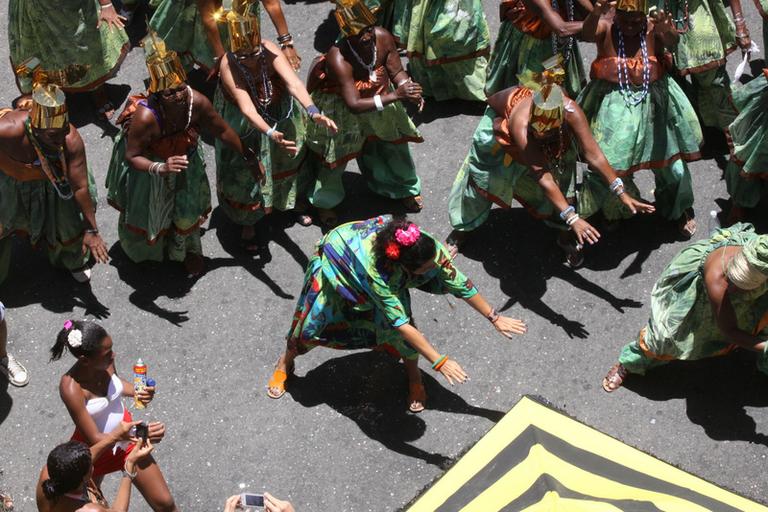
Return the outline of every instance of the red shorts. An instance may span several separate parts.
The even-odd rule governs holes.
[[[113,448],[107,448],[93,463],[94,470],[93,475],[94,478],[115,472],[123,470],[125,460],[127,456],[136,445],[131,444],[125,449],[118,447],[113,453]],[[79,441],[88,444],[83,435],[77,428],[71,438],[71,440]],[[127,407],[124,411],[123,421],[128,422],[132,422],[132,416]]]

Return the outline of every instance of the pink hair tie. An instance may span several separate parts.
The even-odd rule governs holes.
[[[64,324],[64,329],[67,330],[71,329],[73,327],[73,323],[71,320],[67,320]]]
[[[398,228],[395,233],[395,238],[400,245],[407,247],[414,245],[419,239],[421,235],[421,232],[419,228],[416,224],[411,223],[406,230]]]

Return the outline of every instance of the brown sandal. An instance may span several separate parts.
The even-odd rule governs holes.
[[[12,512],[14,509],[14,504],[13,500],[9,494],[0,492],[0,511],[5,512]]]
[[[422,383],[410,383],[409,386],[409,396],[408,394],[409,411],[413,413],[421,413],[425,408],[427,397],[426,391]]]
[[[695,234],[697,230],[697,224],[695,219],[687,212],[686,212],[677,220],[679,233],[686,239],[691,239]]]
[[[616,390],[622,386],[623,382],[629,373],[621,363],[616,363],[608,372],[603,380],[602,385],[605,391],[610,393]]]

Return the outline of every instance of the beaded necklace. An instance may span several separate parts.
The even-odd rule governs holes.
[[[575,36],[566,36],[565,38],[561,38],[553,31],[551,35],[551,40],[553,55],[562,52],[564,63],[568,62],[572,54],[575,41]],[[565,0],[567,21],[571,23],[574,19],[574,0]],[[554,11],[560,13],[559,9],[558,0],[551,0],[551,5]]]
[[[627,65],[626,53],[623,34],[620,28],[616,25],[614,25],[617,34],[618,48],[618,78],[620,90],[626,105],[630,107],[640,104],[648,94],[650,81],[650,66],[646,38],[647,27],[644,23],[641,31],[640,44],[643,69],[641,90],[636,90],[630,79],[629,71]]]
[[[555,179],[555,181],[559,183],[559,181],[565,149],[564,130],[562,124],[558,131],[558,145],[556,151],[552,151],[550,144],[539,144],[550,168],[551,173]]]
[[[290,95],[286,95],[289,102],[288,111],[286,115],[278,119],[271,115],[269,111],[273,97],[273,88],[267,72],[267,64],[264,50],[261,45],[259,52],[261,59],[261,81],[260,81],[262,96],[259,95],[253,74],[241,63],[237,56],[230,52],[228,55],[228,61],[234,63],[237,68],[245,80],[249,90],[250,95],[259,114],[269,124],[273,127],[276,127],[278,123],[292,116],[293,108],[293,102]]]
[[[73,190],[65,174],[67,167],[66,155],[63,146],[56,150],[56,155],[48,156],[35,136],[31,126],[31,121],[28,117],[25,123],[25,132],[39,160],[42,171],[54,188],[61,199],[68,200],[73,197]],[[55,158],[58,161],[51,161]]]
[[[374,32],[373,45],[373,53],[372,60],[370,64],[366,64],[355,50],[347,38],[347,45],[355,58],[361,66],[368,70],[369,74],[369,80],[376,83],[377,79],[376,71],[375,71],[377,59],[377,48],[375,36]]]

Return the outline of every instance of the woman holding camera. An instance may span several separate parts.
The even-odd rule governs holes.
[[[302,291],[287,338],[287,349],[281,356],[268,386],[268,396],[279,399],[284,393],[288,373],[292,371],[295,357],[319,346],[347,350],[369,348],[386,351],[401,358],[404,362],[409,384],[409,411],[420,412],[425,408],[426,395],[418,366],[419,354],[427,359],[434,370],[442,374],[450,384],[465,382],[467,375],[459,364],[445,354],[440,354],[415,326],[412,318],[409,289],[416,288],[435,294],[449,293],[462,299],[491,322],[498,332],[509,338],[526,332],[525,323],[499,315],[478,292],[470,280],[454,267],[446,248],[432,236],[404,217],[388,215],[342,225],[327,233],[319,243],[314,256],[309,262]]]
[[[133,418],[122,402],[122,397],[129,397],[146,405],[154,398],[155,387],[147,387],[140,391],[134,391],[134,386],[116,374],[112,337],[96,322],[67,320],[50,351],[52,361],[60,359],[66,349],[78,360],[61,379],[59,387],[60,396],[75,424],[75,431],[71,440],[80,441],[92,446],[105,439],[123,421],[130,422]],[[153,457],[149,456],[137,464],[137,472],[134,483],[154,511],[175,512],[177,508],[161,471]],[[116,449],[106,451],[93,461],[93,479],[98,485],[104,475],[122,470],[134,445],[122,441],[114,444]],[[165,426],[159,422],[149,422],[147,439],[154,443],[161,441],[165,432]]]
[[[38,512],[60,512],[85,511],[124,512],[128,510],[131,491],[131,482],[137,475],[137,464],[147,459],[154,448],[149,440],[130,438],[130,430],[141,422],[120,422],[111,432],[90,448],[82,442],[72,441],[59,445],[50,452],[46,466],[42,469],[36,488],[36,498]],[[122,477],[117,495],[111,508],[100,489],[93,479],[94,461],[115,442],[133,441],[134,447],[126,458],[122,471]]]

